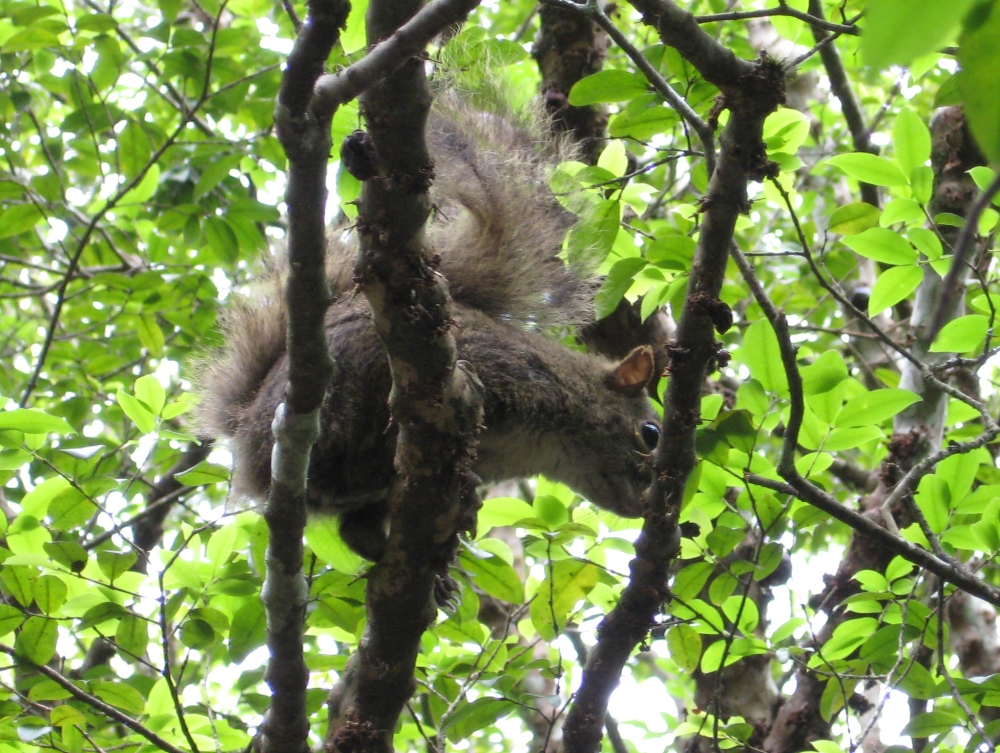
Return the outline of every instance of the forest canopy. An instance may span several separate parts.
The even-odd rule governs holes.
[[[309,0],[0,0],[0,751],[396,751],[532,753],[993,751],[1000,734],[1000,499],[996,233],[1000,212],[1000,0],[501,0]],[[529,122],[562,142],[559,160],[537,185],[573,218],[558,255],[596,277],[586,307],[595,321],[531,325],[568,349],[622,359],[637,345],[656,363],[652,404],[660,421],[642,517],[620,517],[545,476],[480,487],[469,483],[482,416],[474,364],[456,358],[450,304],[422,227],[450,209],[436,204],[423,124],[431,98],[456,97],[483,117]],[[350,549],[333,519],[306,516],[306,469],[331,371],[325,334],[324,232],[362,239],[352,296],[366,297],[393,370],[392,416],[400,431],[386,552],[376,565]],[[289,386],[278,414],[270,498],[260,507],[230,492],[231,446],[205,438],[194,418],[234,300],[261,298],[259,282],[287,253]]]

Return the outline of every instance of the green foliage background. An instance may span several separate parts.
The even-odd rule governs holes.
[[[83,690],[181,749],[243,750],[267,706],[260,589],[267,529],[254,511],[225,511],[228,472],[221,452],[182,477],[182,504],[143,571],[125,522],[143,514],[147,496],[192,441],[184,416],[193,404],[191,382],[199,354],[220,343],[216,325],[226,295],[246,284],[272,241],[282,235],[283,153],[272,131],[272,108],[294,25],[281,5],[260,0],[160,0],[157,4],[0,0],[0,396],[0,481],[3,505],[0,592],[0,751],[154,749],[148,739],[123,727],[33,667],[48,664]],[[851,532],[818,510],[742,483],[743,468],[773,477],[787,392],[775,336],[733,268],[722,296],[738,315],[724,341],[734,358],[717,393],[703,398],[699,464],[681,518],[689,527],[668,606],[648,652],[629,669],[634,682],[660,683],[676,708],[642,707],[621,729],[636,750],[657,750],[693,734],[718,734],[720,747],[739,747],[752,731],[738,716],[716,728],[695,711],[690,675],[756,655],[770,657],[777,680],[801,661],[830,672],[822,713],[840,716],[829,752],[858,737],[858,714],[843,707],[864,676],[880,677],[906,696],[935,702],[907,728],[949,750],[965,748],[976,730],[936,669],[910,660],[921,644],[942,649],[926,578],[899,558],[884,572],[863,571],[851,613],[819,655],[809,651],[808,571],[833,564]],[[927,123],[935,106],[964,101],[973,132],[995,168],[1000,157],[1000,2],[825,2],[828,19],[862,18],[867,35],[836,40],[852,84],[875,127],[882,156],[849,153],[850,135],[815,54],[795,72],[808,86],[808,113],[782,108],[765,125],[768,155],[782,166],[778,180],[829,276],[848,280],[865,257],[881,264],[868,309],[874,315],[910,301],[928,268],[947,272],[950,251],[926,225],[932,178]],[[570,625],[587,639],[620,592],[638,523],[602,513],[564,488],[539,480],[531,502],[507,496],[486,501],[478,539],[462,554],[463,602],[424,636],[414,709],[397,730],[397,749],[423,749],[425,735],[481,750],[518,750],[532,739],[526,723],[538,701],[526,677],[543,678],[558,709],[579,673],[577,657],[562,635]],[[590,206],[590,220],[567,238],[568,255],[598,247],[607,279],[596,300],[599,313],[643,294],[643,314],[681,301],[697,235],[706,168],[684,125],[619,49],[611,48],[607,69],[574,88],[572,104],[611,103],[610,140],[597,167],[564,164],[551,181],[568,207]],[[829,473],[835,461],[873,470],[884,457],[892,417],[914,401],[889,364],[866,376],[842,334],[852,326],[806,269],[785,197],[773,183],[752,187],[753,204],[736,228],[739,246],[754,254],[764,286],[790,318],[806,383],[807,415],[799,470],[852,506],[858,496]],[[308,531],[310,709],[316,741],[323,738],[325,694],[359,637],[364,622],[362,562],[344,548],[329,525],[317,522]],[[921,484],[916,503],[951,555],[977,561],[992,583],[1000,541],[1000,472],[986,449],[946,460]],[[538,24],[531,1],[488,3],[437,61],[459,83],[482,80],[487,60],[521,102],[537,90],[538,74],[525,48]],[[717,92],[622,5],[616,23],[699,113],[706,117]],[[993,353],[996,274],[990,265],[961,317],[943,330],[934,349],[971,357]],[[792,587],[776,591],[784,618],[764,620],[737,580],[767,581],[788,550],[794,563]],[[332,69],[363,55],[363,2],[356,3]],[[705,26],[741,58],[755,58],[746,21]],[[975,410],[952,399],[945,442],[978,435]],[[1000,705],[1000,678],[962,685],[971,710]],[[479,620],[487,597],[516,605],[504,636]],[[814,42],[803,21],[776,15],[775,31],[804,50]],[[858,202],[858,180],[884,187],[882,210]],[[334,144],[358,125],[357,108],[344,107],[335,120]],[[716,570],[750,528],[760,532],[759,544]],[[996,412],[995,365],[986,360],[980,388]],[[89,666],[99,638],[115,643],[116,658]],[[487,535],[494,526],[514,526],[516,543]],[[996,207],[982,214],[980,233],[995,233]],[[725,2],[690,2],[695,13],[721,12]],[[336,184],[345,201],[357,187],[343,174]],[[972,176],[984,188],[995,176],[984,166]],[[903,533],[926,546],[919,528]]]

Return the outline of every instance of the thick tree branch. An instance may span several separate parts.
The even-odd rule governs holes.
[[[742,82],[752,71],[752,64],[739,58],[702,29],[693,15],[669,0],[632,0],[632,5],[643,14],[644,22],[656,28],[663,42],[676,48],[685,59],[692,64],[705,79],[720,89],[725,94],[736,93]]]
[[[339,105],[356,97],[407,61],[423,52],[429,41],[443,29],[463,19],[479,4],[477,0],[434,0],[425,6],[411,19],[377,44],[364,58],[342,71],[320,77],[316,84],[313,108],[319,117],[331,117]]]
[[[595,165],[604,147],[608,117],[607,107],[599,104],[576,107],[568,103],[568,95],[574,84],[581,79],[599,71],[603,67],[608,45],[607,33],[590,17],[543,2],[539,11],[540,25],[532,51],[542,78],[540,89],[544,105],[556,129],[569,133],[580,146],[584,161]]]
[[[262,753],[307,753],[309,727],[306,712],[307,669],[303,657],[302,636],[308,591],[303,573],[303,534],[306,521],[306,484],[310,452],[320,432],[319,411],[332,374],[332,362],[326,343],[324,319],[331,298],[325,274],[325,233],[326,167],[330,150],[330,118],[317,117],[310,106],[314,87],[351,8],[346,0],[310,0],[306,23],[301,27],[284,72],[275,112],[276,130],[289,161],[286,200],[288,208],[288,273],[287,289],[289,374],[284,403],[278,406],[273,424],[272,481],[264,512],[270,535],[266,555],[267,570],[261,596],[267,616],[267,643],[270,655],[265,678],[271,690],[271,703],[263,722],[258,743]]]
[[[784,100],[784,74],[779,65],[766,59],[753,64],[738,59],[698,28],[692,16],[670,2],[647,2],[635,2],[649,23],[655,23],[665,43],[673,45],[709,79],[723,90],[732,115],[721,137],[721,153],[707,191],[703,223],[675,343],[671,348],[671,377],[666,394],[663,425],[656,453],[656,478],[646,494],[647,511],[630,568],[630,580],[616,606],[600,624],[598,642],[590,653],[580,686],[564,726],[565,753],[591,753],[599,749],[608,700],[633,649],[645,638],[665,597],[668,568],[680,545],[677,518],[685,485],[696,462],[694,440],[699,418],[701,391],[707,368],[718,352],[714,323],[726,318],[712,315],[726,305],[718,300],[737,217],[747,210],[747,181],[760,180],[770,171],[761,135],[764,118]],[[723,322],[719,327],[722,332],[729,326]]]
[[[543,0],[544,4],[582,14],[601,27],[616,44],[624,51],[661,95],[695,131],[702,142],[705,155],[707,174],[712,175],[715,159],[714,128],[704,121],[683,98],[649,62],[646,58],[617,27],[604,11],[599,0],[587,0],[583,4],[572,0]]]
[[[368,620],[359,646],[330,695],[327,751],[390,752],[396,723],[415,687],[413,673],[422,635],[435,617],[435,586],[443,583],[456,548],[458,531],[474,528],[477,479],[471,470],[476,437],[482,418],[481,386],[468,364],[457,361],[447,286],[427,258],[423,227],[432,207],[428,192],[434,169],[424,137],[431,98],[421,58],[411,59],[363,94],[361,104],[376,157],[376,176],[364,182],[357,226],[361,244],[355,277],[371,308],[375,327],[387,351],[393,378],[390,406],[393,421],[399,428],[395,459],[396,478],[389,492],[390,530],[385,552],[368,577],[366,604]],[[418,13],[420,0],[371,0],[366,17],[369,43],[390,38]],[[438,23],[453,23],[460,8],[467,12],[475,3],[441,3]]]

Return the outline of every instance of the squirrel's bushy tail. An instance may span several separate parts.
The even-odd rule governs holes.
[[[447,280],[452,298],[461,305],[481,311],[492,318],[534,328],[585,324],[592,318],[591,305],[596,286],[586,271],[568,267],[558,256],[565,234],[576,218],[560,206],[548,187],[548,174],[557,163],[574,157],[571,145],[540,125],[543,119],[475,109],[457,95],[444,93],[436,100],[428,126],[428,140],[436,171],[432,194],[436,211],[426,226],[430,252],[440,255],[440,270]],[[210,436],[233,435],[269,371],[285,351],[284,255],[278,253],[252,287],[250,294],[232,302],[223,318],[225,347],[203,364],[198,381],[204,398],[197,418],[200,430]],[[336,228],[328,237],[328,276],[334,300],[352,294],[357,238],[348,228]]]

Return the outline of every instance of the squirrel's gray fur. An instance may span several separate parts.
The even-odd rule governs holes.
[[[654,416],[643,389],[654,375],[649,349],[639,349],[617,365],[600,357],[574,352],[542,332],[589,321],[594,284],[590,276],[563,263],[557,255],[574,217],[560,207],[546,185],[551,168],[572,154],[564,143],[506,115],[477,111],[447,96],[436,104],[427,131],[436,174],[432,190],[436,211],[426,227],[430,252],[437,255],[452,296],[458,357],[471,363],[484,386],[485,427],[482,433],[476,471],[486,482],[544,473],[567,484],[602,507],[626,515],[641,515],[640,495],[650,479],[647,459]],[[353,270],[357,247],[355,235],[340,227],[329,234],[327,270],[334,301],[326,316],[328,339],[335,363],[333,380],[321,413],[322,431],[310,464],[309,499],[314,510],[340,515],[343,539],[359,553],[377,560],[383,541],[384,494],[392,477],[395,437],[387,402],[392,378],[365,299],[354,295]],[[283,400],[287,371],[283,260],[278,255],[247,296],[233,300],[224,318],[225,348],[205,364],[200,379],[204,399],[197,418],[203,435],[229,438],[234,457],[233,494],[264,499],[270,483],[271,423],[276,407]]]

